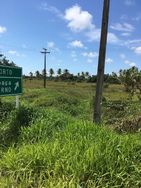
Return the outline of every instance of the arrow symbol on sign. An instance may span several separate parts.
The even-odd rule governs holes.
[[[16,91],[19,86],[19,82],[17,82],[16,81],[14,90]]]

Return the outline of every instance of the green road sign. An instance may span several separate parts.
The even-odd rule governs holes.
[[[22,69],[18,67],[13,67],[0,65],[0,96],[15,95],[22,94]]]
[[[0,65],[0,77],[11,77],[9,78],[14,77],[21,77],[22,75],[22,68],[17,67],[13,67]]]

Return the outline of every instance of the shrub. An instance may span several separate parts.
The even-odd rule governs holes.
[[[17,142],[19,135],[20,135],[21,127],[26,127],[30,125],[34,114],[34,112],[33,108],[29,107],[28,107],[23,106],[18,109],[14,110],[10,113],[9,117],[8,117],[10,121],[7,123],[3,124],[2,128],[1,126],[0,137],[0,142],[2,146],[7,146]]]
[[[1,102],[0,100],[0,123],[3,123],[6,119],[7,121],[7,118],[10,113],[15,107],[12,103],[6,102]]]

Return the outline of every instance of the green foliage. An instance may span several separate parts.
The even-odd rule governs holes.
[[[134,187],[140,187],[140,167],[140,159],[139,157],[141,153],[140,146],[140,139],[141,135],[136,136],[120,136],[105,127],[95,126],[87,122],[77,121],[78,122],[69,123],[61,131],[55,130],[53,132],[53,136],[51,140],[43,143],[39,139],[37,144],[24,144],[16,148],[11,147],[2,157],[0,163],[1,174],[5,177],[9,177],[12,185],[23,185],[35,187],[56,187],[61,185],[63,187],[75,187],[79,186],[84,187]]]
[[[37,112],[35,117],[34,118],[34,123],[32,126],[28,127],[22,127],[20,138],[22,143],[27,143],[27,144],[31,143],[42,142],[47,142],[51,139],[52,139],[54,132],[58,132],[64,129],[64,128],[67,124],[70,118],[67,116],[57,111],[51,110],[41,110]]]
[[[136,93],[140,101],[141,97],[141,72],[137,69],[139,68],[133,67],[127,70],[120,70],[119,73],[119,78],[122,84],[123,83],[125,87],[125,89],[128,93],[129,91],[129,97],[131,100]]]
[[[141,175],[141,166],[140,162],[141,148],[141,132],[140,134],[141,123],[140,119],[141,105],[138,101],[135,102],[127,100],[127,95],[121,85],[109,85],[109,87],[104,89],[104,95],[102,101],[102,107],[103,121],[109,125],[98,126],[87,120],[92,120],[93,103],[92,98],[95,88],[94,84],[82,83],[70,84],[61,82],[57,83],[53,82],[48,82],[48,87],[45,89],[41,89],[41,83],[39,79],[39,89],[25,89],[25,93],[21,98],[21,103],[23,104],[19,110],[15,110],[9,103],[3,103],[0,108],[1,120],[4,116],[7,121],[1,121],[0,132],[0,187],[15,187],[19,188],[36,187],[66,188],[81,187],[85,188],[100,187],[122,187],[141,187],[140,179]],[[32,83],[34,88],[35,79]],[[7,101],[12,99],[6,98]]]
[[[109,125],[114,128],[117,132],[124,133],[132,133],[140,131],[141,125],[139,120],[141,115],[140,113],[141,111],[141,104],[137,102],[125,101],[108,101],[108,100],[103,103],[103,119],[106,124]]]
[[[0,126],[2,122],[3,123],[6,119],[7,121],[7,118],[10,113],[14,108],[14,105],[12,103],[8,102],[4,102],[0,101]]]
[[[115,130],[120,133],[131,133],[140,132],[141,128],[141,116],[139,116],[139,117],[135,119],[135,118],[128,120],[130,119],[123,119],[120,124],[118,123],[116,127],[115,125]]]
[[[21,128],[21,127],[25,127],[29,126],[31,122],[33,117],[34,111],[30,106],[30,108],[28,107],[23,106],[18,109],[19,110],[14,110],[10,113],[8,117],[7,117],[9,121],[6,122],[8,123],[3,124],[0,128],[0,145],[3,147],[7,147],[9,145],[15,144],[17,141],[20,134]]]
[[[13,61],[9,61],[4,55],[0,54],[0,65],[11,66],[16,66],[16,65]]]
[[[73,116],[78,116],[80,113],[82,109],[81,102],[80,100],[74,97],[66,95],[62,96],[64,95],[59,95],[52,98],[48,98],[50,99],[44,97],[39,99],[35,100],[34,105],[42,107],[51,107],[56,108],[62,112],[69,114]]]

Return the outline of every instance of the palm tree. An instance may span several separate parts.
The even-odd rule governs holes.
[[[88,78],[89,76],[89,72],[85,72],[85,77]]]
[[[51,78],[54,74],[54,70],[51,68],[50,67],[49,74],[50,72],[50,76]]]
[[[132,98],[135,93],[137,89],[139,74],[138,68],[134,67],[131,68],[127,70],[120,70],[119,74],[119,78],[121,82],[124,86],[126,91],[130,93],[130,97],[132,100]]]
[[[57,71],[58,76],[60,76],[62,73],[62,71],[60,67]]]
[[[82,70],[81,75],[82,76],[80,77],[85,78],[85,74]]]
[[[40,72],[37,70],[35,73],[37,79],[39,79],[40,75]]]
[[[69,72],[69,70],[68,69],[64,69],[64,74],[68,74]]]
[[[29,74],[30,79],[29,77],[30,81],[30,83],[33,77],[33,73],[31,71]]]

